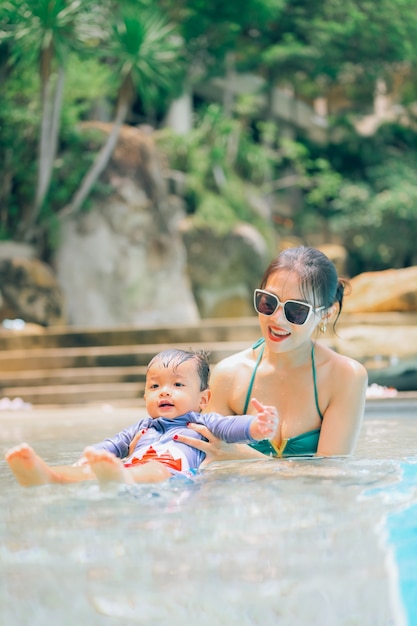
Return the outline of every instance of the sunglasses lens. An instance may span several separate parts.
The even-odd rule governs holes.
[[[256,291],[255,294],[255,307],[258,313],[269,316],[273,314],[276,310],[278,305],[278,299],[274,295]]]
[[[286,318],[289,323],[297,325],[303,325],[306,321],[310,313],[311,309],[310,305],[295,301],[288,301],[284,303],[284,313]],[[277,297],[273,294],[259,290],[255,290],[255,308],[257,312],[266,316],[270,316],[274,314],[280,303]]]
[[[305,323],[311,310],[309,306],[305,304],[301,303],[289,301],[285,303],[284,308],[285,315],[288,321],[293,324],[300,325]]]

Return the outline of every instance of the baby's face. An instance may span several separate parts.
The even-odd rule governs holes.
[[[153,418],[164,417],[173,419],[191,411],[199,412],[207,404],[208,390],[200,391],[200,378],[197,372],[196,364],[192,359],[175,366],[164,367],[163,363],[157,362],[149,368],[146,379],[145,396],[146,406],[149,416]]]

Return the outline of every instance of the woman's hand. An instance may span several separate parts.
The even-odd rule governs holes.
[[[182,435],[177,435],[177,440],[201,451],[207,454],[201,466],[202,467],[206,466],[211,463],[228,460],[238,460],[252,458],[258,458],[262,455],[245,444],[229,444],[224,442],[211,433],[207,427],[200,424],[193,423],[189,423],[187,427],[199,433],[208,441]]]
[[[132,440],[129,445],[128,457],[132,455],[135,451],[136,445],[139,440],[146,431],[148,429],[143,429],[136,434]]]

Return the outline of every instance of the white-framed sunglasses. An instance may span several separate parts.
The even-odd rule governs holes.
[[[304,325],[309,318],[312,312],[316,313],[326,308],[323,306],[315,308],[310,304],[305,302],[294,300],[288,300],[282,303],[276,295],[261,289],[255,289],[254,294],[254,305],[255,309],[258,313],[266,316],[270,316],[274,314],[281,305],[286,319],[290,324],[297,325]]]

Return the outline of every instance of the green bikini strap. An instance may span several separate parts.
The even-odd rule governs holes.
[[[258,367],[263,355],[265,346],[265,341],[262,337],[252,346],[253,350],[260,346],[262,346],[260,351],[254,368],[251,377],[247,393],[244,407],[243,414],[246,414],[248,407],[256,374]],[[317,411],[322,421],[323,419],[323,415],[321,412],[318,399],[318,395],[317,382],[315,362],[315,355],[314,351],[315,345],[313,342],[311,352],[312,365],[313,381],[315,402]]]
[[[260,338],[251,348],[255,349],[261,345],[263,345],[259,353],[255,366],[253,370],[248,389],[247,393],[244,407],[243,414],[246,414],[248,407],[250,399],[255,378],[257,370],[263,354],[265,346],[265,342],[263,338]]]
[[[313,342],[312,347],[311,353],[312,367],[313,377],[314,393],[316,408],[320,418],[323,420],[323,416],[319,406],[317,385],[316,372],[314,353],[315,345]]]

